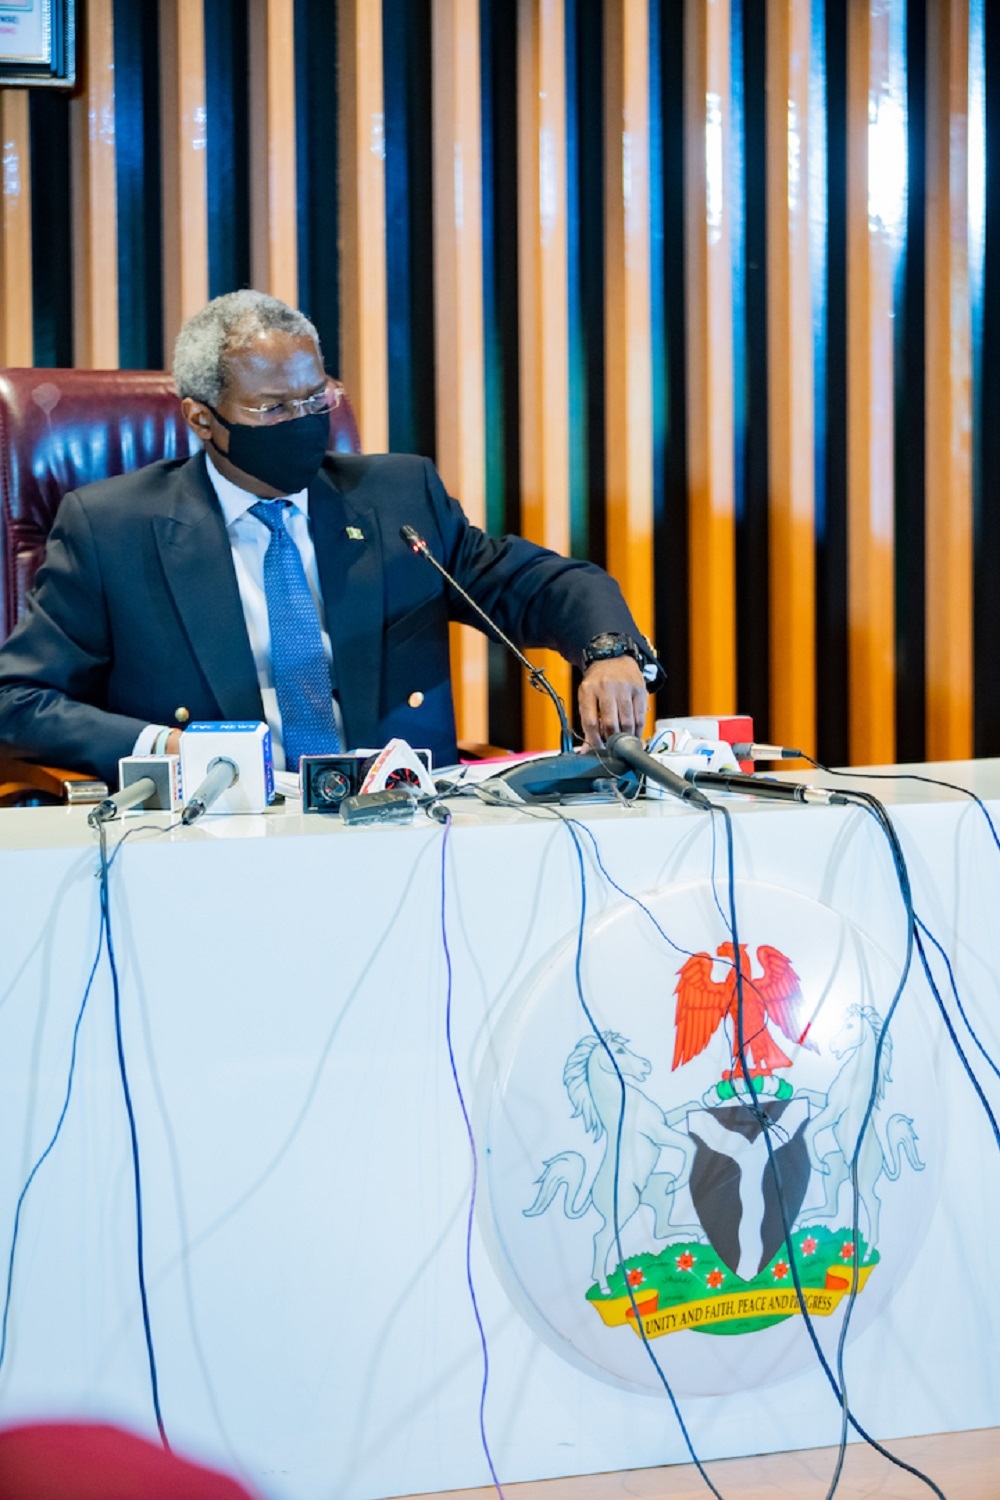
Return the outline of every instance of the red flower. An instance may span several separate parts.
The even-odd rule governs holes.
[[[685,1251],[676,1257],[676,1264],[678,1268],[683,1271],[689,1271],[693,1268],[695,1261],[693,1254],[689,1251]]]
[[[724,1280],[724,1275],[719,1268],[715,1268],[707,1275],[706,1280],[708,1286],[714,1290],[718,1288]]]
[[[780,1260],[774,1264],[772,1272],[773,1277],[777,1280],[785,1279],[789,1273],[789,1266],[787,1262]]]
[[[642,1271],[637,1268],[633,1268],[626,1271],[626,1278],[628,1286],[632,1288],[640,1286],[645,1279]]]
[[[807,1236],[801,1244],[802,1253],[807,1256],[813,1255],[818,1247],[818,1242],[813,1236]]]
[[[854,1254],[854,1243],[849,1241],[843,1244],[840,1250],[840,1258],[845,1261],[851,1259]]]

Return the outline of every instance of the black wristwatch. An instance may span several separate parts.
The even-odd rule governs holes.
[[[661,669],[655,652],[648,642],[640,643],[628,635],[617,632],[606,632],[595,635],[582,651],[583,671],[587,671],[593,662],[630,656],[637,662],[647,683],[652,684],[660,677]]]

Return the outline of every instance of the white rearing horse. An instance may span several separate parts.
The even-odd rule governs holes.
[[[812,1166],[825,1180],[825,1196],[819,1206],[802,1210],[799,1220],[836,1218],[841,1187],[850,1178],[850,1163],[871,1093],[875,1055],[882,1028],[881,1017],[872,1006],[850,1005],[830,1048],[836,1057],[845,1059],[826,1095],[802,1090],[818,1108],[806,1127],[805,1136]],[[858,1183],[860,1203],[867,1221],[868,1254],[878,1243],[881,1202],[874,1186],[881,1175],[894,1182],[900,1176],[904,1154],[914,1171],[924,1170],[910,1116],[895,1113],[883,1125],[881,1114],[890,1073],[892,1040],[886,1035],[880,1056],[874,1106],[858,1161]],[[815,1142],[824,1129],[831,1129],[835,1148],[820,1155]]]
[[[616,1143],[622,1104],[622,1085],[603,1043],[591,1034],[577,1043],[565,1064],[563,1078],[574,1112],[595,1141],[605,1140],[603,1157],[587,1192],[582,1192],[588,1164],[578,1151],[565,1151],[545,1162],[534,1203],[522,1212],[527,1216],[540,1216],[564,1189],[564,1213],[575,1220],[593,1207],[604,1221],[594,1236],[593,1279],[608,1296],[607,1261],[616,1237],[613,1210]],[[602,1036],[625,1083],[618,1180],[618,1226],[621,1230],[643,1203],[654,1209],[656,1237],[705,1238],[700,1226],[677,1226],[670,1222],[675,1193],[688,1182],[697,1146],[689,1136],[672,1128],[673,1120],[636,1085],[651,1072],[651,1063],[628,1049],[625,1037],[608,1030]],[[683,1159],[679,1173],[655,1172],[660,1151],[666,1147],[680,1152]],[[677,1113],[678,1120],[686,1115],[686,1104]]]

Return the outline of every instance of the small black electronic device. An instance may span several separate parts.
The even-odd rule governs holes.
[[[359,793],[365,777],[376,757],[375,752],[364,751],[332,755],[307,755],[300,758],[300,771],[303,812],[337,813],[344,800]],[[386,790],[414,784],[413,773],[404,768],[388,774]],[[431,751],[419,748],[414,753],[430,773],[432,766]]]
[[[417,805],[415,796],[407,790],[396,789],[367,793],[360,793],[346,797],[339,804],[340,816],[346,824],[353,826],[376,823],[396,823],[412,821]]]
[[[511,801],[538,802],[557,802],[566,797],[575,799],[592,792],[600,794],[616,788],[624,794],[634,794],[638,789],[638,780],[625,762],[610,754],[586,751],[566,753],[519,762],[510,768],[499,773],[495,780],[502,782],[512,795]]]

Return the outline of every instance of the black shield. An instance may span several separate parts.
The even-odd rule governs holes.
[[[690,1178],[690,1190],[698,1218],[719,1258],[734,1273],[749,1281],[775,1256],[785,1238],[781,1204],[789,1227],[794,1223],[803,1203],[811,1171],[804,1131],[808,1118],[808,1102],[794,1099],[758,1101],[758,1109],[768,1122],[771,1146],[770,1157],[763,1135],[765,1127],[757,1112],[740,1103],[694,1111],[688,1115],[688,1131],[697,1148]],[[759,1228],[760,1254],[756,1264],[747,1263],[747,1240],[755,1248]],[[760,1224],[742,1221],[747,1212]],[[787,1110],[791,1115],[783,1129],[781,1119]]]

